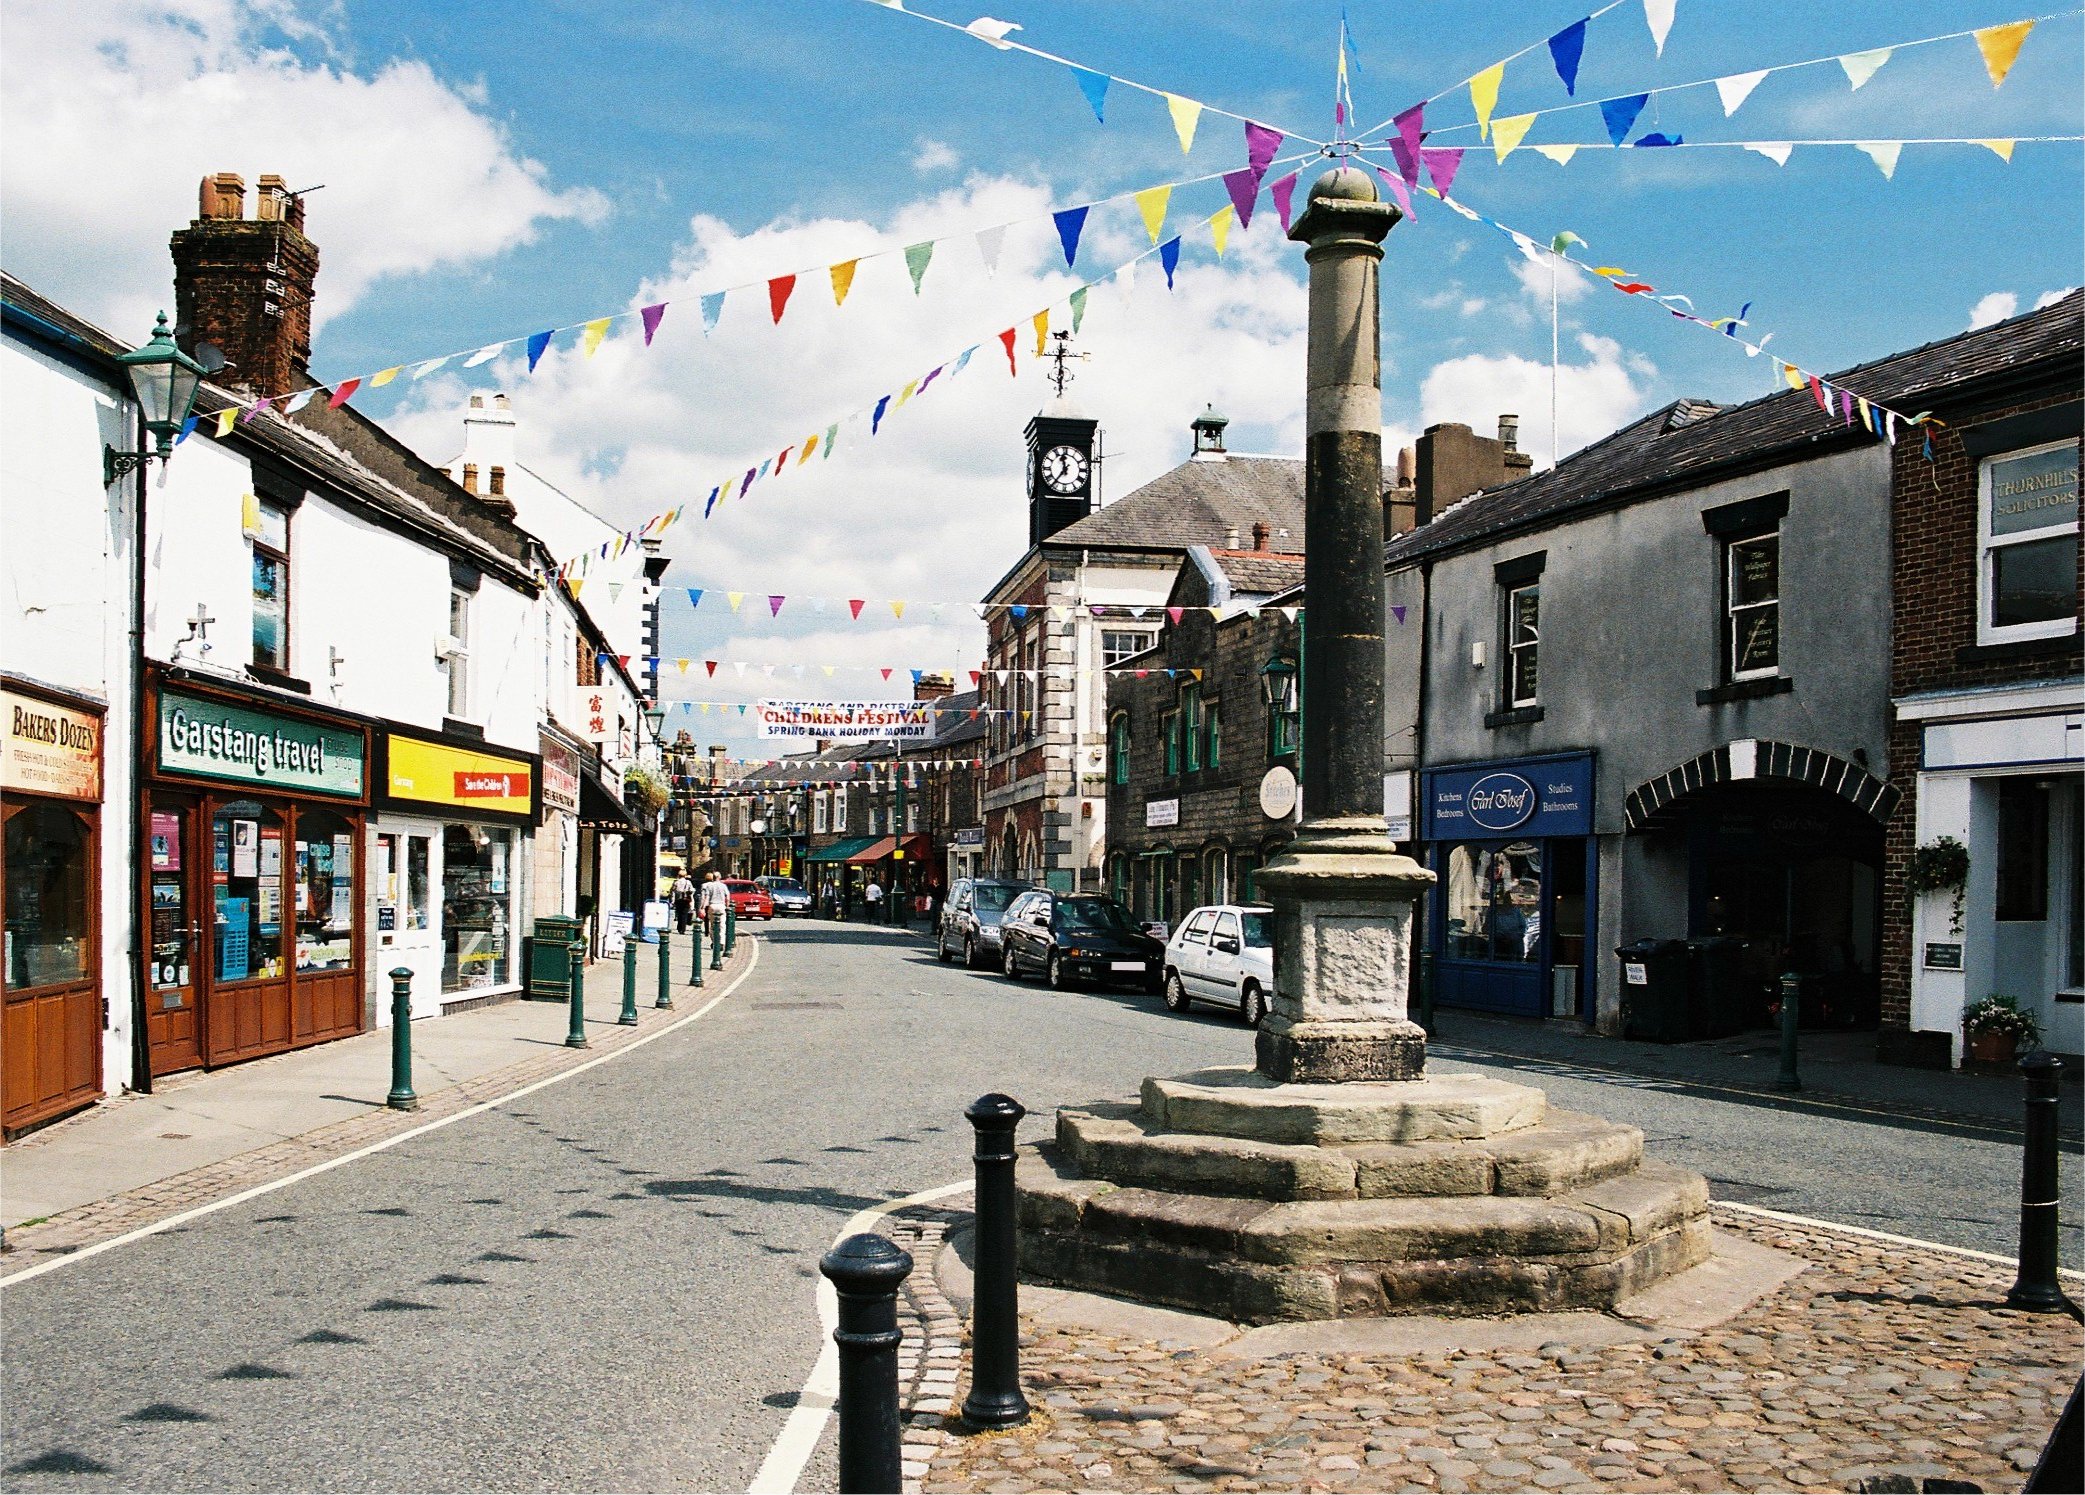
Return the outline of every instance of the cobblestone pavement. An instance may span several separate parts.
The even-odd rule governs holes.
[[[543,1054],[431,1092],[420,1090],[418,1111],[375,1109],[277,1142],[11,1229],[0,1262],[0,1282],[57,1255],[65,1255],[330,1160],[481,1103],[505,1097],[526,1086],[622,1048],[682,1018],[713,994],[709,989],[677,991],[675,1009],[656,1009],[651,986],[642,986],[637,1025],[589,1023],[587,1049],[546,1046]],[[752,959],[750,942],[729,958],[723,971],[710,973],[708,987],[722,986]],[[9,1151],[46,1145],[61,1135],[62,1124],[11,1143]]]
[[[1023,1378],[1039,1414],[1026,1429],[994,1436],[951,1430],[929,1456],[922,1488],[934,1490],[1846,1490],[1883,1475],[1966,1480],[1985,1490],[2021,1489],[2079,1372],[2085,1332],[2068,1316],[2018,1313],[2001,1307],[2011,1269],[1823,1229],[1799,1228],[1716,1209],[1717,1226],[1801,1258],[1808,1268],[1720,1327],[1675,1338],[1528,1354],[1453,1351],[1402,1357],[1314,1351],[1246,1361],[1209,1350],[1033,1324]]]

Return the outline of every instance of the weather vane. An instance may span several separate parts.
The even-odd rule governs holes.
[[[1082,352],[1075,353],[1070,350],[1071,332],[1060,330],[1051,334],[1056,343],[1054,350],[1045,355],[1054,365],[1047,377],[1054,387],[1057,395],[1061,397],[1074,376],[1067,365],[1070,360],[1082,360],[1090,356]]]

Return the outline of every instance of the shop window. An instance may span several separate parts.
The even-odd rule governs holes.
[[[473,594],[469,591],[452,585],[449,596],[448,633],[441,643],[440,660],[446,682],[446,713],[451,719],[468,720],[470,713],[470,656]]]
[[[1507,588],[1504,601],[1506,670],[1506,705],[1510,708],[1532,706],[1538,702],[1539,670],[1539,616],[1540,582],[1536,581]]]
[[[5,823],[5,969],[7,986],[16,991],[86,981],[95,967],[92,902],[95,893],[91,833],[87,817],[58,805],[31,803],[13,811]]]
[[[296,817],[295,876],[296,967],[300,972],[348,969],[354,964],[354,852],[352,824],[335,812],[301,809]]]
[[[1179,775],[1181,767],[1181,723],[1178,710],[1164,713],[1160,722],[1164,773],[1170,777]]]
[[[1779,539],[1778,530],[1726,541],[1724,575],[1727,624],[1725,641],[1727,677],[1733,680],[1767,677],[1779,673]]]
[[[1180,691],[1179,730],[1183,739],[1186,772],[1198,772],[1203,765],[1203,711],[1200,684],[1189,684]]]
[[[1504,846],[1457,845],[1449,849],[1446,883],[1446,957],[1457,959],[1515,963],[1532,963],[1540,958],[1541,850],[1537,843],[1523,842]]]
[[[1980,465],[1979,538],[1983,549],[1979,641],[1995,642],[2067,635],[2075,630],[2079,603],[2076,557],[2079,526],[2079,442],[2071,440],[1984,460]]]
[[[2007,777],[1998,781],[1998,807],[1995,918],[2002,922],[2044,922],[2048,917],[2048,878],[2051,795],[2046,785],[2030,779]]]
[[[509,981],[512,831],[475,825],[451,824],[443,828],[442,920],[444,953],[443,992],[452,993],[504,985]]]
[[[215,979],[222,984],[283,975],[284,830],[279,816],[256,802],[241,800],[222,805],[212,819],[212,872]]]
[[[1127,785],[1130,780],[1130,716],[1126,713],[1118,713],[1112,718],[1110,726],[1110,783],[1119,786]]]
[[[1107,629],[1102,631],[1102,653],[1104,666],[1110,668],[1118,665],[1151,647],[1154,635],[1148,631]]]
[[[255,522],[251,530],[252,664],[286,673],[290,666],[289,635],[290,547],[289,510],[283,505],[263,499],[256,502]]]

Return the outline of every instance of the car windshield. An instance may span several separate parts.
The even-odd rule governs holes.
[[[977,884],[973,890],[973,905],[980,911],[992,912],[1003,911],[1020,890],[1010,886],[990,884]]]
[[[802,885],[792,878],[775,877],[767,880],[767,885],[771,891],[792,892],[803,892]]]
[[[1112,933],[1137,932],[1137,926],[1122,906],[1111,899],[1082,898],[1062,900],[1056,906],[1057,927],[1064,930]]]
[[[1270,914],[1259,912],[1247,912],[1242,915],[1244,945],[1253,948],[1270,948],[1272,924]]]

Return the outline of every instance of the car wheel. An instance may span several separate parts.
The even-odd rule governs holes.
[[[952,960],[952,956],[947,944],[945,930],[937,934],[937,957],[940,962],[946,964]]]
[[[974,939],[966,935],[964,942],[963,955],[963,965],[966,970],[977,970],[980,964]]]
[[[1014,950],[1011,943],[1003,944],[1002,957],[1002,972],[1009,980],[1020,980],[1020,974]]]
[[[1184,1013],[1190,1010],[1192,1001],[1176,971],[1168,971],[1164,979],[1163,993],[1165,1004],[1168,1009],[1176,1013]]]
[[[1065,970],[1061,956],[1054,952],[1048,957],[1047,968],[1047,976],[1048,984],[1052,990],[1065,991],[1071,989],[1072,983]]]
[[[1264,1020],[1267,1010],[1266,999],[1260,987],[1255,982],[1247,982],[1241,994],[1240,1016],[1243,1023],[1250,1028],[1258,1029]]]

